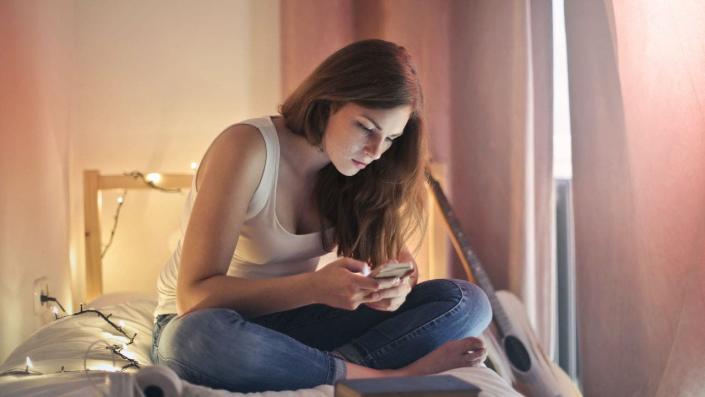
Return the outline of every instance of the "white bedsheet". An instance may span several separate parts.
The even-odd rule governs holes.
[[[111,372],[104,369],[119,368],[128,363],[115,357],[107,350],[99,348],[103,343],[98,343],[88,352],[88,347],[96,341],[105,341],[111,344],[126,342],[111,326],[96,315],[90,314],[67,317],[53,322],[39,329],[13,351],[0,368],[0,373],[10,370],[25,370],[27,356],[33,361],[33,370],[44,375],[13,375],[0,377],[0,396],[6,397],[23,396],[43,397],[101,395],[122,396],[141,395],[136,380],[136,369],[129,369],[125,372]],[[93,301],[88,307],[98,308],[117,324],[121,321],[129,334],[137,333],[134,343],[127,346],[126,355],[138,361],[142,367],[151,366],[149,354],[151,348],[152,316],[156,303],[153,299],[137,294],[110,294]],[[183,389],[182,397],[196,396],[211,397],[332,397],[334,393],[333,385],[321,385],[314,388],[292,391],[253,393],[246,394],[217,390],[180,381]],[[456,376],[481,388],[483,396],[520,396],[508,384],[493,371],[485,367],[469,367],[456,369],[443,373]],[[84,372],[84,355],[87,356],[88,373]],[[58,373],[63,365],[65,371],[77,371]]]

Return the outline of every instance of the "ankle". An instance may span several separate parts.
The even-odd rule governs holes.
[[[411,366],[406,366],[408,367],[398,368],[400,369],[391,370],[389,370],[394,372],[387,376],[393,377],[406,377],[416,375],[415,371],[414,370],[409,368]]]

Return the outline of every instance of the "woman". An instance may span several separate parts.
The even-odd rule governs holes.
[[[487,357],[481,342],[477,337],[489,323],[492,314],[486,295],[477,287],[461,280],[433,280],[416,285],[417,267],[404,243],[409,234],[423,225],[425,145],[421,115],[421,89],[405,48],[380,40],[365,40],[349,45],[327,58],[281,106],[281,116],[252,119],[229,127],[217,137],[204,156],[187,202],[182,239],[160,277],[152,355],[155,363],[170,366],[186,381],[241,392],[306,388],[350,378],[430,374],[462,366],[478,365]],[[378,279],[364,276],[369,268],[396,261],[413,263],[415,269],[402,277]],[[337,246],[338,259],[316,271],[317,259]]]

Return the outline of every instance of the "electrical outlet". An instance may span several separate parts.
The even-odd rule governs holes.
[[[33,284],[33,299],[34,315],[41,315],[45,307],[45,303],[41,301],[41,294],[48,295],[49,292],[48,287],[48,279],[44,276],[35,280]]]

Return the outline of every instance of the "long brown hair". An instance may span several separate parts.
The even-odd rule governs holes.
[[[338,255],[347,256],[368,262],[375,266],[398,256],[405,243],[416,230],[425,231],[424,172],[427,159],[426,141],[421,111],[423,99],[419,81],[405,48],[384,40],[363,40],[351,44],[333,53],[318,66],[283,103],[280,109],[288,128],[295,133],[304,136],[311,145],[320,145],[330,114],[349,102],[368,108],[388,109],[410,104],[412,111],[402,134],[380,158],[353,176],[342,176],[331,163],[319,171],[314,194],[322,219],[322,244],[327,250],[338,244]],[[333,241],[329,240],[323,231],[331,224],[334,228]]]

